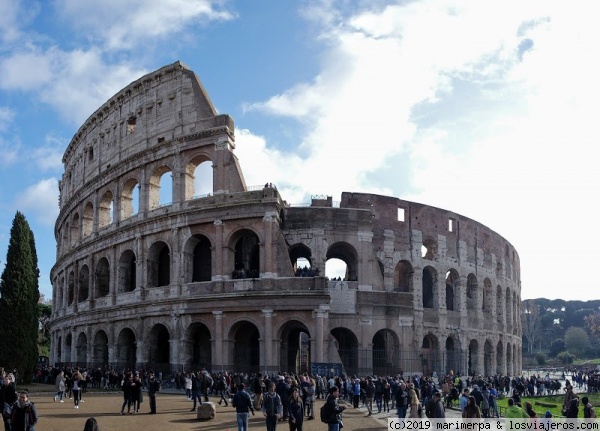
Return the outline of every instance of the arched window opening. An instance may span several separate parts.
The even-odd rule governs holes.
[[[79,215],[77,212],[73,217],[71,227],[71,245],[75,245],[79,239]]]
[[[72,305],[74,301],[75,281],[75,276],[73,271],[72,270],[69,274],[68,279],[68,305]]]
[[[96,289],[97,293],[96,297],[104,297],[109,295],[110,277],[109,264],[107,258],[101,258],[97,264],[96,273]]]
[[[92,202],[87,202],[83,213],[82,226],[82,233],[84,238],[85,238],[91,235],[93,231],[93,225],[94,211]]]
[[[482,310],[488,312],[492,312],[492,298],[493,300],[492,286],[491,282],[489,278],[485,278],[484,281],[484,288],[482,294],[483,294],[482,303]]]
[[[459,309],[459,277],[458,272],[454,269],[450,269],[446,274],[446,309],[453,311]]]
[[[194,173],[194,179],[193,183],[194,187],[193,198],[197,198],[209,196],[213,193],[213,169],[212,162],[208,160],[201,163],[195,168]]]
[[[326,277],[330,280],[334,281],[339,280],[346,280],[346,275],[348,271],[346,263],[342,260],[333,258],[335,259],[330,259],[326,261],[325,271]]]
[[[113,195],[111,191],[104,192],[104,194],[100,202],[99,207],[99,228],[103,228],[109,226],[113,221]]]
[[[435,286],[437,280],[437,276],[435,270],[430,267],[426,267],[423,269],[422,284],[422,292],[423,308],[434,308],[434,304]]]
[[[119,285],[118,292],[120,293],[131,292],[135,290],[137,284],[136,281],[136,256],[132,250],[126,250],[121,256],[119,262]]]
[[[338,279],[342,279],[346,281],[358,281],[358,254],[352,245],[344,242],[338,242],[331,245],[327,251],[326,260],[326,276],[331,279],[330,275],[330,271],[336,271],[331,274],[335,276],[335,272],[339,273],[342,268],[340,264],[332,262],[330,265],[330,260],[335,259],[343,261],[346,266],[344,275],[337,275]]]
[[[81,302],[88,300],[89,294],[89,280],[90,282],[89,268],[87,265],[83,265],[79,272],[79,290],[78,301]]]
[[[139,184],[136,178],[131,178],[124,183],[121,198],[121,220],[125,220],[135,215],[139,212]]]
[[[150,249],[148,255],[148,283],[149,287],[153,287],[168,286],[170,283],[170,250],[166,243],[160,241],[153,244]]]
[[[162,206],[170,204],[172,201],[173,186],[172,188],[172,170],[167,166],[160,166],[155,170],[150,178],[148,185],[149,201],[149,209],[152,210],[156,209]]]
[[[318,267],[312,267],[312,259],[311,250],[303,244],[296,244],[290,248],[290,258],[293,268],[294,273],[296,277],[311,277],[318,276],[320,272]]]
[[[211,281],[212,277],[212,249],[210,241],[208,238],[202,235],[194,235],[194,238],[197,242],[194,248],[193,255],[193,267],[192,282],[198,282]]]
[[[429,260],[433,260],[436,258],[437,254],[437,243],[434,239],[429,238],[424,241],[422,246],[421,249],[422,258],[425,259]]]
[[[414,271],[412,265],[407,261],[403,261],[398,262],[396,266],[394,274],[394,282],[395,290],[401,292],[413,292],[413,277]]]
[[[259,238],[254,232],[247,230],[243,230],[237,234],[237,240],[234,247],[235,251],[234,264],[234,269],[231,277],[235,279],[248,278],[260,278],[260,261]]]
[[[475,275],[471,273],[467,278],[467,310],[476,310],[477,301],[478,297],[478,283],[477,279]]]

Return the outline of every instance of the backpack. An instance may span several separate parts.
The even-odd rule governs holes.
[[[328,402],[325,402],[320,409],[320,416],[321,422],[325,423],[329,423],[331,419],[332,414],[331,409]]]

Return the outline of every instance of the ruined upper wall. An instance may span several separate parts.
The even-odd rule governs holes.
[[[232,137],[234,132],[233,120],[228,115],[218,115],[198,77],[182,63],[178,61],[146,75],[128,85],[111,98],[90,116],[77,132],[64,153],[63,160],[65,171],[60,186],[62,203],[83,184],[112,166],[143,150],[160,145],[183,136],[215,128],[228,128]]]

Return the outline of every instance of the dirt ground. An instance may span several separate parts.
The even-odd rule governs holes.
[[[237,431],[235,408],[216,405],[217,414],[215,419],[207,421],[196,420],[196,412],[191,412],[192,404],[183,394],[172,394],[160,393],[157,397],[157,415],[149,415],[149,406],[147,396],[142,403],[139,414],[121,415],[120,410],[123,398],[121,393],[101,393],[89,392],[83,395],[83,402],[78,409],[74,409],[73,401],[66,398],[64,403],[54,402],[49,387],[30,387],[30,400],[35,403],[40,418],[35,431],[81,431],[88,417],[96,417],[101,431],[180,431],[187,430],[226,431]],[[386,428],[387,422],[385,418],[365,417],[365,411],[349,407],[344,414],[344,431],[356,431],[381,430]],[[327,425],[320,422],[318,415],[314,420],[304,421],[304,431],[327,430]],[[263,415],[259,413],[250,417],[249,430],[266,429]],[[289,431],[288,423],[280,422],[277,428],[280,431]],[[323,401],[317,401],[315,409],[317,413]],[[217,402],[217,397],[210,400]]]

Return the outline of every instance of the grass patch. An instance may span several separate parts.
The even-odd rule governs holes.
[[[533,409],[536,413],[538,417],[543,417],[548,409],[554,416],[562,416],[562,406],[566,395],[562,394],[561,395],[534,397],[521,397],[521,405],[524,407],[527,400],[533,405]],[[586,395],[589,399],[589,402],[595,407],[600,405],[600,393],[595,392],[593,393],[577,393],[579,400]],[[502,408],[502,412],[508,407],[508,398],[506,398],[497,400],[498,406]],[[580,401],[579,409],[579,413],[578,417],[583,418],[583,406]]]

